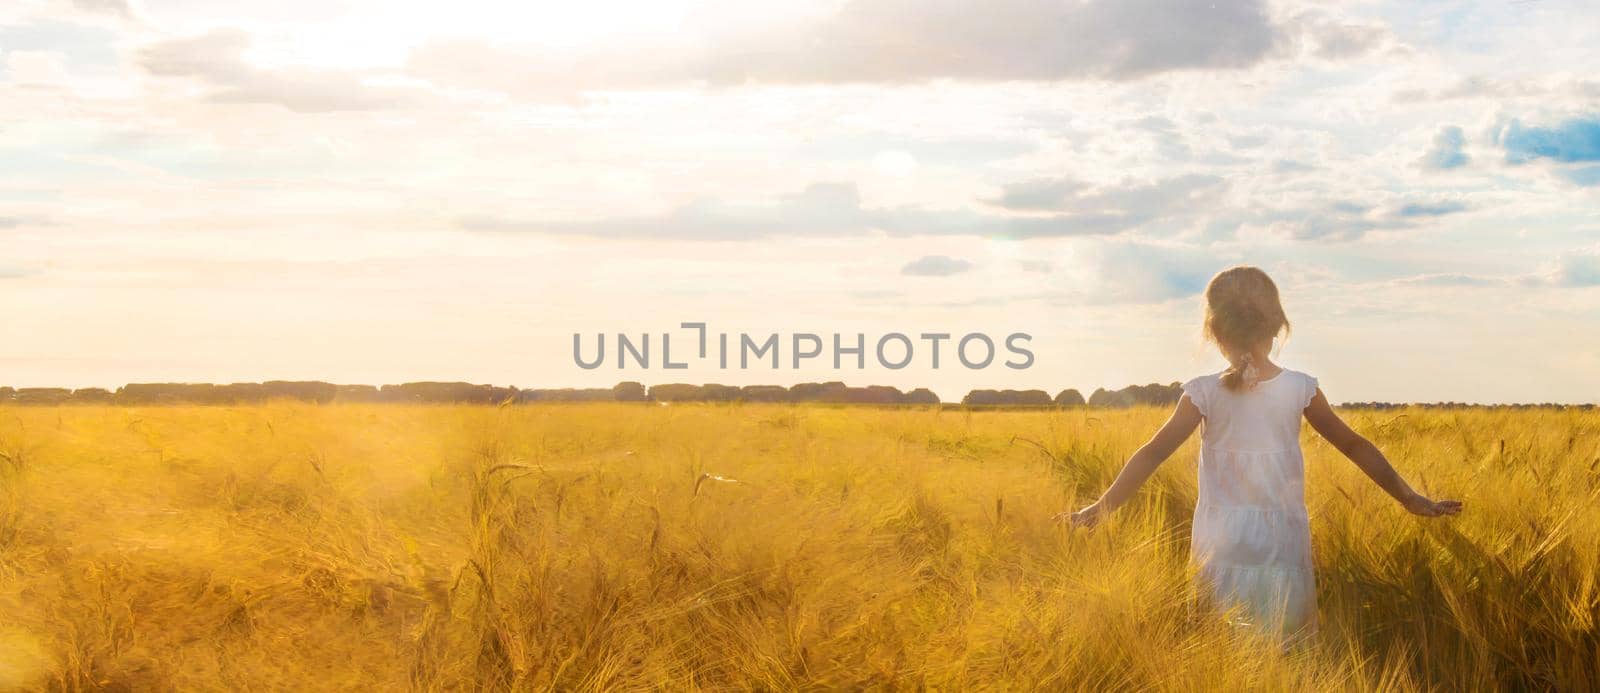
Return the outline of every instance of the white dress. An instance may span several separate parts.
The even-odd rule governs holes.
[[[1222,385],[1219,374],[1198,377],[1185,383],[1182,388],[1204,417],[1198,473],[1198,499],[1192,526],[1191,557],[1197,564],[1201,594],[1220,607],[1240,606],[1237,623],[1279,636],[1310,634],[1317,628],[1317,612],[1308,518],[1304,497],[1303,458],[1299,443],[1302,415],[1317,391],[1317,379],[1304,373],[1284,368],[1278,374],[1257,384],[1252,390],[1233,392]]]

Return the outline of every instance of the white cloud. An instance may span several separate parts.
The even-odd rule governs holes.
[[[66,83],[69,75],[64,54],[53,51],[39,51],[13,50],[5,53],[5,71],[11,83],[26,86],[57,86]]]
[[[745,240],[789,236],[851,236],[876,231],[903,236],[971,235],[1018,239],[1120,234],[1186,214],[1215,200],[1225,188],[1222,180],[1213,176],[1191,175],[1153,181],[1129,180],[1094,187],[1081,194],[1062,195],[1038,214],[986,213],[959,207],[878,207],[864,204],[857,186],[851,183],[814,183],[797,193],[764,203],[734,203],[707,196],[658,215],[606,217],[585,221],[550,219],[524,219],[479,215],[466,216],[459,224],[472,231],[576,234],[615,238],[651,238],[697,240]],[[1005,194],[993,201],[1003,206],[1009,197]]]
[[[416,74],[437,83],[495,90],[534,99],[567,98],[579,92],[709,85],[770,84],[797,85],[906,84],[943,80],[979,82],[1090,80],[1130,80],[1172,72],[1243,69],[1308,52],[1326,60],[1366,55],[1389,39],[1381,26],[1346,21],[1319,9],[1280,18],[1261,0],[1204,1],[1110,0],[1064,3],[1047,0],[999,0],[990,2],[887,0],[848,0],[832,14],[776,26],[725,31],[687,27],[692,42],[633,42],[625,52],[614,47],[577,53],[530,46],[506,47],[461,40],[431,43],[415,52],[409,65]]]
[[[1433,147],[1422,157],[1419,163],[1425,168],[1433,170],[1447,170],[1461,167],[1470,162],[1470,157],[1465,151],[1466,140],[1463,130],[1458,126],[1448,125],[1441,127],[1434,139]]]
[[[911,276],[943,277],[966,272],[973,268],[973,263],[963,260],[941,255],[928,255],[906,264],[901,270],[901,274]]]
[[[1545,279],[1553,285],[1572,288],[1583,288],[1600,286],[1600,246],[1593,246],[1562,253],[1545,275]]]
[[[132,19],[136,16],[133,7],[128,0],[72,0],[72,5],[78,9],[88,12],[109,14],[124,19]]]
[[[313,113],[391,109],[415,104],[426,96],[419,89],[374,85],[353,71],[297,68],[262,69],[252,65],[244,58],[252,40],[245,31],[234,29],[217,29],[200,36],[166,41],[145,47],[140,53],[140,65],[155,76],[194,78],[208,86],[206,98],[212,102],[274,104],[299,112]]]

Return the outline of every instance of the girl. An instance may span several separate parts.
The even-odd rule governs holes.
[[[1199,494],[1192,525],[1191,559],[1198,564],[1202,598],[1216,606],[1240,606],[1240,622],[1292,640],[1315,632],[1318,622],[1299,436],[1302,413],[1314,429],[1411,513],[1424,516],[1454,515],[1463,505],[1455,500],[1433,501],[1410,488],[1373,444],[1341,422],[1312,376],[1276,365],[1268,358],[1276,337],[1287,334],[1289,326],[1274,282],[1260,269],[1240,265],[1217,274],[1207,286],[1204,332],[1231,364],[1224,372],[1194,378],[1183,385],[1183,394],[1165,426],[1130,458],[1111,486],[1097,501],[1069,516],[1073,526],[1092,526],[1123,504],[1204,419],[1198,474]]]

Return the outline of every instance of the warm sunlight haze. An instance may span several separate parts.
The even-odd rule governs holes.
[[[655,0],[0,0],[0,691],[1600,691],[1600,3],[1572,0]]]

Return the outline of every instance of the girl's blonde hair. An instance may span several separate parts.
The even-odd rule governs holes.
[[[1231,365],[1222,375],[1222,383],[1227,389],[1237,391],[1246,385],[1245,371],[1252,366],[1250,353],[1256,347],[1281,335],[1287,336],[1290,326],[1281,304],[1277,287],[1265,272],[1253,266],[1235,266],[1219,273],[1210,280],[1205,291],[1206,303],[1204,322],[1204,335],[1207,340],[1215,343]]]

